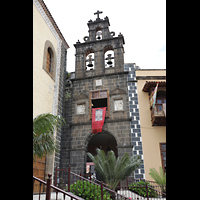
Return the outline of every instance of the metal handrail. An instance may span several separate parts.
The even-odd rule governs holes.
[[[68,183],[67,186],[68,184],[67,189],[68,187],[68,192],[70,192],[70,187],[71,179],[71,175],[77,178],[76,179],[77,180],[81,180],[86,181],[90,183],[100,187],[101,189],[101,200],[103,200],[103,189],[104,189],[108,192],[113,194],[118,197],[125,199],[123,200],[128,200],[129,198],[123,195],[117,193],[117,192],[106,187],[105,186],[106,184],[101,181],[101,183],[99,184],[80,175],[76,174],[72,172],[71,171],[70,164],[68,168],[69,169],[57,169],[56,167],[56,170],[55,175],[56,173],[55,181],[57,177],[57,172],[60,171],[64,171],[69,172],[66,175],[68,174],[67,180],[68,179],[66,183]],[[73,182],[74,180],[74,179],[72,180]]]
[[[51,178],[50,180],[51,174],[48,174],[49,178],[48,180],[47,178],[47,182],[44,181],[34,176],[33,177],[34,181],[36,181],[35,180],[40,182],[41,183],[42,183],[47,186],[46,191],[46,200],[50,200],[51,198],[51,190],[50,188],[54,189],[56,192],[57,193],[59,192],[63,193],[63,194],[68,196],[72,198],[71,199],[79,200],[83,198],[81,198],[76,196],[71,193],[65,191],[53,185],[51,185],[51,180],[52,182]],[[34,182],[33,183],[33,192],[34,190]],[[39,200],[40,198],[40,191],[39,193]],[[57,200],[57,194],[56,196],[56,200]],[[41,185],[40,186],[41,188]]]
[[[91,183],[96,185],[99,186],[107,191],[119,196],[122,198],[126,199],[124,200],[128,199],[129,199],[129,198],[123,195],[119,194],[113,190],[110,189],[102,185],[106,183],[103,183],[103,181],[101,181],[101,185],[90,180],[84,177],[79,175],[72,172],[69,173],[79,178]],[[103,191],[104,190],[100,191],[103,192]]]
[[[131,194],[132,195],[129,190],[129,185],[134,182],[140,181],[142,179],[136,179],[132,177],[128,177],[127,180],[123,180],[127,183],[121,185],[119,184],[116,191],[110,189],[106,187],[106,184],[101,181],[100,184],[97,183],[92,180],[89,180],[89,179],[82,176],[81,174],[79,175],[72,172],[71,173],[70,165],[68,169],[57,169],[56,167],[56,175],[55,180],[57,179],[57,172],[59,171],[61,172],[66,171],[67,173],[63,176],[58,176],[58,177],[62,178],[65,177],[65,182],[63,183],[66,187],[66,190],[68,187],[68,192],[70,192],[70,185],[77,181],[77,180],[86,181],[90,183],[100,187],[101,189],[101,199],[103,199],[103,189],[104,189],[111,194],[112,194],[117,198],[119,197],[123,199],[130,199]],[[160,195],[156,198],[163,198],[160,196],[166,197],[166,193],[159,191],[159,187],[162,188],[159,186],[158,185],[158,190],[153,187],[155,186],[152,185],[150,186],[146,184],[147,185],[134,186],[131,188],[146,188],[147,194],[147,199],[149,199],[148,188],[155,191],[157,195]],[[147,184],[147,182],[156,183],[156,182],[144,180]],[[124,190],[125,191],[126,195],[126,196],[122,194]],[[130,195],[129,198],[127,195]],[[145,197],[141,197],[142,199]],[[135,196],[134,198],[136,198]],[[122,186],[123,185],[125,186]]]

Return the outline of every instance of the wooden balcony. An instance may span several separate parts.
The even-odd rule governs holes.
[[[166,109],[165,104],[155,104],[154,108],[151,109],[151,116],[152,126],[166,126]]]

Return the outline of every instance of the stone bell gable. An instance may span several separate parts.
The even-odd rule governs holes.
[[[63,130],[62,138],[61,159],[60,168],[66,168],[70,163],[73,172],[82,173],[86,173],[86,163],[91,162],[86,152],[89,152],[95,155],[97,146],[106,152],[113,150],[117,156],[123,156],[126,151],[132,156],[131,130],[130,125],[131,119],[129,115],[128,93],[127,82],[128,72],[124,70],[124,38],[121,33],[117,36],[115,36],[115,32],[109,30],[110,23],[108,17],[101,19],[99,15],[103,13],[98,11],[94,14],[98,16],[97,17],[95,21],[89,20],[87,24],[89,29],[89,36],[84,36],[84,42],[82,43],[79,41],[74,44],[76,50],[75,59],[75,73],[71,73],[71,83],[70,87],[71,95],[70,99],[65,102],[65,113],[67,124]],[[92,129],[92,108],[106,107],[105,121],[101,132],[95,134],[91,133]]]

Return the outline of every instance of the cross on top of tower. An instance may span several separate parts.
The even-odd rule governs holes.
[[[99,14],[103,13],[104,12],[97,10],[97,12],[93,14],[96,15],[97,13],[97,19],[101,19],[99,18]]]

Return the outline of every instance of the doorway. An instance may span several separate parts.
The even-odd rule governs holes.
[[[94,157],[96,154],[96,148],[98,148],[102,150],[107,154],[108,151],[113,150],[117,158],[118,156],[117,144],[116,140],[113,135],[112,135],[107,132],[100,132],[91,137],[91,138],[88,143],[87,150],[87,152],[90,152]],[[87,158],[87,162],[91,162],[91,161],[88,156]]]
[[[116,138],[115,140],[114,136],[109,133],[104,131],[105,132],[100,132],[92,136],[89,141],[88,144],[87,148],[87,152],[91,153],[94,157],[97,153],[96,152],[96,148],[98,148],[102,150],[107,154],[107,152],[111,150],[114,151],[116,157],[118,157],[118,152]],[[94,163],[92,163],[92,161],[87,155],[86,168],[86,173],[94,173]],[[96,174],[96,178],[99,180],[101,180],[101,177],[98,176],[98,174]]]

